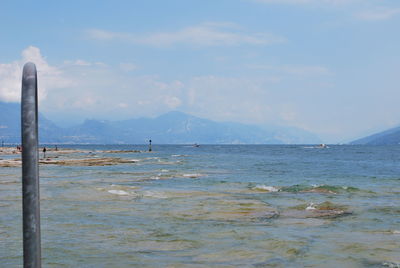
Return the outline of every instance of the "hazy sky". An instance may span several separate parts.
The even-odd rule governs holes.
[[[16,1],[0,0],[0,101],[19,102],[21,70],[26,60],[35,62],[39,71],[40,109],[48,118],[66,123],[80,122],[86,118],[109,119],[113,120],[144,116],[157,116],[172,109],[219,121],[233,121],[263,125],[276,124],[295,126],[314,132],[327,142],[341,142],[400,124],[400,0],[220,0],[72,1]]]

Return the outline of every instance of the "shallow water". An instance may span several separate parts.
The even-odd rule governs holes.
[[[61,157],[77,158],[88,155],[99,157],[116,157],[135,161],[108,166],[40,165],[41,187],[42,261],[44,267],[278,267],[400,267],[400,146],[332,146],[326,149],[311,148],[306,146],[230,146],[226,145],[193,147],[189,146],[154,146],[152,153],[122,152],[106,152],[110,150],[145,150],[144,146],[76,146],[84,151]],[[0,267],[22,267],[21,200],[20,167],[1,167],[0,175]],[[327,215],[316,212],[330,212],[331,207],[344,214]],[[319,206],[327,209],[318,211]]]

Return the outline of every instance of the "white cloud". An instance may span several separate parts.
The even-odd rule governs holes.
[[[363,20],[375,21],[380,20],[386,20],[400,14],[400,8],[387,8],[379,7],[381,8],[377,8],[360,12],[356,14],[355,15],[356,18]]]
[[[62,69],[62,67],[75,66],[85,67],[92,66],[98,66],[107,67],[107,65],[105,63],[101,62],[90,62],[85,60],[79,59],[75,60],[65,60],[63,63],[65,64],[62,66],[60,66],[60,69]]]
[[[74,64],[78,66],[90,66],[91,64],[92,63],[82,60],[79,59],[75,61]]]
[[[42,107],[44,112],[51,115],[55,121],[57,118],[64,117],[82,119],[87,118],[97,118],[113,120],[144,116],[158,115],[176,108],[182,104],[183,88],[183,83],[179,81],[162,81],[156,76],[140,76],[122,71],[118,65],[114,67],[110,66],[105,67],[96,65],[87,66],[65,65],[62,69],[74,83],[71,86],[67,91],[55,91],[51,92]]]
[[[260,65],[254,64],[252,65],[248,65],[248,68],[253,69],[265,70],[269,71],[276,72],[281,75],[285,75],[306,76],[322,76],[331,75],[332,73],[327,67],[318,65],[282,65],[278,66],[268,65]]]
[[[178,107],[182,104],[182,102],[178,97],[174,96],[168,96],[166,97],[165,98],[165,103],[168,107],[172,109],[176,109]]]
[[[11,102],[19,102],[21,94],[21,86],[22,68],[25,63],[30,61],[36,64],[38,75],[38,88],[39,100],[45,99],[49,90],[66,87],[71,83],[63,75],[63,74],[59,68],[49,65],[45,58],[41,54],[39,48],[31,46],[22,51],[22,59],[9,63],[0,63],[0,101]]]
[[[16,102],[20,100],[21,82],[22,67],[16,62],[8,64],[0,64],[0,100],[8,102]]]
[[[137,66],[135,64],[131,63],[120,63],[119,66],[121,70],[127,72],[132,71],[137,69]]]
[[[283,120],[287,122],[291,122],[291,123],[296,121],[296,118],[299,113],[296,110],[295,106],[289,103],[285,103],[283,104],[282,104],[280,108],[281,108],[280,115]]]
[[[120,108],[127,108],[130,106],[126,103],[121,102],[120,104],[119,102],[117,106]]]
[[[286,65],[288,66],[283,66],[282,69],[285,72],[290,73],[288,74],[307,76],[314,76],[314,75],[318,76],[323,75],[328,75],[332,73],[326,68],[322,66],[302,66]]]
[[[90,96],[81,96],[74,101],[72,102],[71,107],[85,110],[92,109],[98,102],[97,98],[89,95]]]
[[[158,47],[166,47],[180,44],[200,46],[235,46],[244,44],[253,45],[266,45],[274,43],[284,42],[286,39],[267,33],[250,33],[242,31],[238,26],[230,23],[205,23],[198,25],[184,28],[174,32],[161,32],[142,35],[131,33],[112,32],[98,29],[92,29],[87,31],[87,36],[92,39],[107,41],[121,41],[138,44],[148,45]]]
[[[275,120],[279,116],[272,110],[269,86],[275,84],[267,78],[229,77],[214,76],[210,75],[208,76],[200,76],[191,78],[187,83],[185,93],[186,101],[182,108],[199,116],[224,121],[233,121],[257,123],[264,123],[270,120]]]

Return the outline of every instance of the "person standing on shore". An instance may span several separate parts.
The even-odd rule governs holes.
[[[46,152],[47,150],[45,146],[43,149],[43,158],[46,158]]]

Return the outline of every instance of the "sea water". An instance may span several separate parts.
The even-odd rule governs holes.
[[[198,147],[183,145],[153,145],[153,152],[145,152],[146,146],[131,145],[63,146],[82,150],[71,157],[116,157],[133,160],[129,162],[106,166],[40,165],[41,201],[42,258],[43,267],[400,267],[400,146],[331,146],[325,148],[297,145],[284,146],[272,145],[202,145]],[[21,167],[1,167],[0,172],[0,267],[22,267]],[[313,217],[312,212],[325,202],[345,208],[346,212],[338,217]],[[125,150],[140,150],[143,152],[122,152]]]

